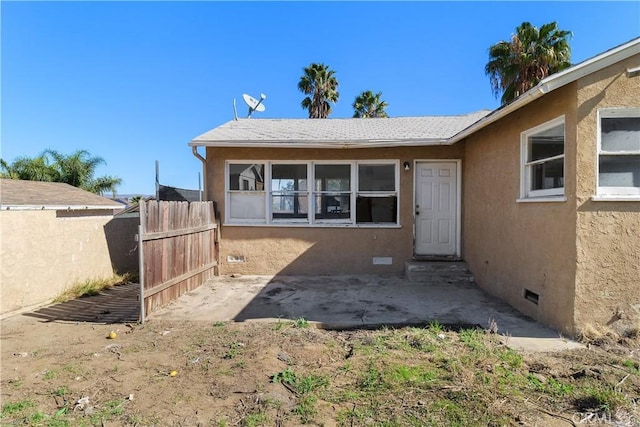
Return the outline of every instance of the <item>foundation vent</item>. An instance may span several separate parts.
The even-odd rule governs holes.
[[[525,289],[524,298],[532,302],[537,305],[538,305],[539,300],[539,296],[538,294],[527,289]]]

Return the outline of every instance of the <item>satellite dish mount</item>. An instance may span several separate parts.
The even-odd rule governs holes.
[[[247,105],[249,109],[247,118],[250,118],[254,111],[263,112],[266,108],[262,102],[266,99],[266,95],[261,93],[260,95],[260,99],[258,100],[247,94],[242,95],[244,101]]]

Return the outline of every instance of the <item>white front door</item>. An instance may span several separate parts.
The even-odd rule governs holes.
[[[459,220],[457,162],[453,161],[444,161],[440,162],[421,162],[416,164],[415,207],[415,255],[459,255],[458,250],[459,231],[458,226]]]

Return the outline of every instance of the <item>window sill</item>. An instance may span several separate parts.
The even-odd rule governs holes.
[[[545,196],[541,197],[520,198],[515,201],[518,203],[530,203],[539,202],[543,203],[554,202],[566,202],[567,200],[568,199],[564,196]]]
[[[290,228],[342,228],[365,229],[373,228],[378,229],[382,228],[389,229],[399,229],[403,226],[396,224],[346,224],[342,223],[330,224],[319,224],[285,223],[273,223],[269,224],[263,223],[223,223],[223,227],[267,227]]]
[[[592,196],[591,199],[593,201],[616,202],[624,202],[629,201],[636,202],[640,201],[640,195],[602,195],[598,196]]]

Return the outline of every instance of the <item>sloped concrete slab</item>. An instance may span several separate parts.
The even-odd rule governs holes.
[[[371,328],[385,326],[424,325],[436,320],[445,325],[477,326],[487,329],[497,327],[497,332],[503,335],[506,344],[515,348],[537,351],[554,351],[581,346],[577,343],[562,337],[558,333],[523,315],[502,301],[488,294],[472,283],[456,283],[428,284],[411,282],[401,277],[368,275],[336,275],[332,276],[274,276],[216,277],[167,306],[151,314],[150,319],[221,321],[257,321],[304,318],[322,328],[335,329]]]

